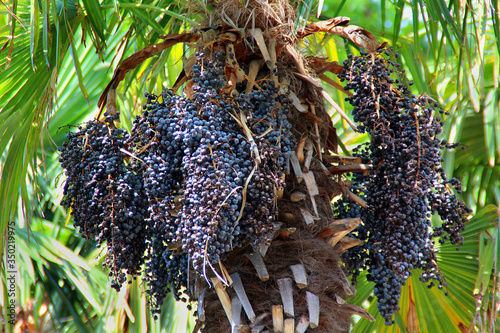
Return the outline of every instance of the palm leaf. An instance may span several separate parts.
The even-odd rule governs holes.
[[[53,97],[59,64],[57,62],[60,48],[64,53],[69,43],[68,36],[65,32],[56,33],[54,23],[58,21],[58,16],[52,18],[52,24],[48,24],[47,18],[49,7],[45,6],[42,14],[44,23],[39,23],[39,14],[36,10],[31,12],[31,34],[27,34],[22,30],[17,30],[16,47],[12,55],[15,59],[4,72],[6,80],[0,85],[0,89],[11,92],[0,97],[2,123],[0,130],[3,134],[0,146],[4,158],[2,172],[2,184],[0,188],[0,199],[4,208],[1,214],[0,228],[4,231],[7,221],[13,220],[17,205],[17,192],[28,169],[28,164],[33,160],[37,145],[48,115],[46,107]],[[58,38],[51,46],[49,51],[48,44],[41,48],[39,46],[40,35],[35,32],[40,30],[45,31],[50,30]],[[0,54],[0,65],[7,65],[4,50]],[[73,16],[66,24],[71,25],[77,22]],[[31,66],[22,60],[32,59]],[[26,202],[28,205],[32,201],[25,196]],[[27,193],[26,189],[22,189],[20,193]],[[20,11],[20,17],[27,15]],[[31,126],[38,121],[39,126]],[[6,154],[7,146],[11,147]],[[36,73],[32,67],[38,68]],[[18,126],[11,126],[17,122]],[[0,245],[3,249],[3,240]],[[6,126],[10,124],[10,129]],[[35,149],[25,149],[30,147]]]
[[[149,4],[149,8],[134,8],[141,13],[134,23],[129,20],[126,24],[113,20],[109,20],[110,28],[121,28],[106,40],[106,51],[99,32],[92,30],[105,22],[94,19],[103,15],[105,8],[99,8],[100,15],[90,6],[77,14],[73,2],[50,1],[43,4],[39,18],[36,11],[32,12],[34,21],[39,20],[32,33],[27,33],[17,26],[13,61],[7,64],[6,59],[9,49],[5,48],[0,53],[0,64],[3,68],[0,88],[4,93],[0,99],[1,114],[0,146],[3,156],[0,161],[3,174],[0,190],[3,207],[13,207],[2,211],[2,223],[14,219],[26,228],[26,224],[15,219],[18,198],[16,191],[21,193],[27,211],[52,216],[52,223],[35,217],[31,221],[31,244],[27,241],[28,230],[19,228],[18,238],[22,260],[21,275],[29,278],[18,281],[23,290],[29,290],[31,284],[38,280],[36,295],[49,296],[52,329],[56,331],[104,331],[109,325],[108,316],[121,323],[131,322],[132,318],[140,318],[136,314],[129,316],[118,308],[117,304],[124,304],[137,300],[125,298],[123,303],[107,284],[107,274],[93,265],[100,266],[95,257],[101,257],[101,250],[89,251],[84,249],[93,246],[82,241],[75,242],[74,230],[59,227],[66,224],[68,214],[59,206],[62,178],[56,148],[64,141],[71,124],[76,125],[95,114],[96,101],[112,73],[110,63],[123,45],[120,39],[127,35],[130,41],[131,31],[147,36],[141,29],[150,29],[139,22],[151,10],[159,15],[158,21],[178,29],[178,25],[170,23],[172,15],[161,15],[170,12],[164,9],[170,4],[164,1]],[[165,331],[164,325],[157,325],[149,316],[144,295],[140,295],[142,302],[134,305],[134,310],[141,309],[143,323],[159,327],[157,331]],[[29,6],[22,6],[19,18],[30,17]],[[77,44],[77,41],[89,36],[94,44]],[[103,65],[94,52],[99,47],[100,55],[109,62]],[[125,110],[137,109],[137,100],[130,104],[125,103]],[[127,8],[120,8],[122,16],[132,18]],[[44,28],[53,38],[44,41]],[[165,33],[157,30],[149,36],[158,36]],[[0,31],[10,32],[10,26],[3,26]],[[24,298],[23,305],[30,303],[30,295]],[[85,24],[86,30],[82,32],[79,23]],[[36,66],[37,71],[33,70],[30,58]],[[160,66],[168,61],[163,57]],[[120,53],[124,56],[133,49]],[[51,108],[57,104],[57,113]],[[176,79],[170,74],[171,83]],[[33,130],[32,123],[39,123]],[[92,17],[83,16],[84,11]],[[167,324],[176,324],[174,319]],[[67,317],[76,319],[68,322]],[[165,311],[172,311],[172,306]]]

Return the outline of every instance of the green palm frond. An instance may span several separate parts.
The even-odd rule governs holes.
[[[496,237],[498,222],[498,214],[494,205],[498,206],[500,202],[500,181],[498,133],[500,133],[498,110],[498,77],[496,68],[500,66],[498,48],[500,43],[492,15],[494,8],[476,4],[472,7],[452,1],[435,1],[400,1],[393,3],[382,1],[381,6],[339,2],[342,10],[334,14],[354,17],[359,16],[364,28],[376,34],[377,38],[391,42],[394,49],[402,55],[402,62],[415,84],[415,91],[428,94],[441,103],[451,115],[445,117],[445,134],[442,139],[463,143],[465,150],[448,151],[443,154],[446,173],[463,180],[464,190],[461,198],[478,213],[466,228],[466,242],[459,252],[447,245],[442,246],[438,264],[448,282],[450,296],[446,297],[437,288],[429,289],[418,281],[419,272],[414,272],[402,294],[400,305],[402,309],[396,318],[397,325],[386,328],[380,315],[374,324],[360,319],[353,327],[353,332],[415,332],[415,325],[407,325],[411,298],[417,315],[420,332],[461,332],[472,324],[474,331],[493,332],[498,324],[496,311],[491,312],[488,318],[478,315],[496,305],[492,299],[498,294],[493,276],[498,273],[496,254]],[[374,315],[378,315],[375,299],[372,294],[373,286],[363,275],[358,279],[357,294],[354,303],[363,306]],[[348,53],[357,52],[348,44],[342,48],[343,40],[328,38],[323,45],[331,60],[343,61]],[[348,131],[337,130],[343,143],[352,148],[363,141],[359,135]],[[476,303],[476,298],[488,299],[488,303]],[[334,117],[338,129],[342,128],[339,118]],[[334,13],[336,8],[332,6],[324,14]],[[387,29],[388,18],[392,18],[391,29]],[[476,306],[482,310],[476,313]],[[443,8],[447,8],[446,13],[442,13]]]
[[[35,156],[39,142],[51,113],[50,107],[56,90],[57,75],[63,58],[71,41],[68,29],[75,29],[79,21],[79,15],[67,15],[63,19],[56,10],[51,10],[50,4],[45,4],[41,15],[35,8],[28,12],[29,6],[19,6],[17,13],[18,17],[25,22],[31,22],[30,33],[20,26],[14,27],[14,37],[10,41],[11,45],[15,45],[11,54],[8,47],[0,52],[0,65],[3,79],[0,85],[0,90],[7,92],[0,97],[0,131],[2,135],[0,141],[0,151],[2,155],[2,184],[0,188],[0,198],[3,208],[0,218],[0,229],[4,230],[7,222],[14,219],[17,206],[19,188],[26,207],[33,207],[32,200],[27,196],[28,190],[24,183],[24,179],[31,164],[36,165],[36,160]],[[12,28],[16,20],[10,17],[10,25]],[[30,216],[29,209],[25,209],[24,214]],[[61,24],[67,27],[61,29]],[[3,249],[3,240],[0,244]]]
[[[32,297],[36,297],[34,316],[41,307],[48,306],[50,316],[43,330],[53,332],[116,331],[116,325],[139,325],[143,322],[159,331],[171,331],[168,325],[175,325],[178,320],[171,320],[166,323],[155,323],[150,316],[144,295],[134,299],[136,309],[143,309],[143,318],[133,321],[127,312],[119,312],[118,304],[128,304],[133,298],[119,299],[119,295],[110,292],[107,276],[100,266],[101,249],[90,250],[95,244],[87,244],[75,236],[76,230],[62,226],[68,222],[68,212],[59,206],[64,178],[58,162],[57,146],[61,145],[70,128],[95,115],[97,100],[111,76],[113,68],[123,59],[146,44],[155,43],[158,36],[166,34],[168,30],[153,30],[138,17],[132,16],[132,9],[140,12],[142,16],[158,13],[153,18],[162,26],[177,32],[181,25],[173,23],[173,17],[183,17],[164,8],[175,7],[170,1],[152,1],[137,9],[129,2],[114,3],[119,11],[119,20],[108,5],[90,1],[86,6],[78,8],[73,1],[34,2],[41,8],[32,8],[29,1],[19,1],[13,10],[21,23],[14,17],[0,15],[0,43],[1,89],[0,104],[0,169],[1,173],[0,198],[3,208],[0,219],[2,230],[13,219],[19,224],[18,233],[21,279],[18,283],[25,292],[17,299],[21,306],[32,304]],[[146,72],[142,81],[129,80],[130,90],[140,97],[146,89],[148,80]],[[125,102],[123,108],[129,112],[128,123],[134,118],[133,111],[140,108],[135,98]],[[174,81],[179,70],[180,62],[168,72],[160,72],[162,81]],[[171,301],[165,307],[166,313],[174,311],[175,303]],[[161,68],[167,61],[164,56],[151,61],[158,61]],[[4,327],[9,333],[13,327],[5,323]],[[22,202],[22,211],[17,211],[18,202]],[[134,296],[142,291],[136,285]],[[2,3],[1,14],[8,12]],[[140,45],[137,35],[144,36]],[[6,287],[5,275],[1,288]],[[155,81],[153,87],[163,82]]]

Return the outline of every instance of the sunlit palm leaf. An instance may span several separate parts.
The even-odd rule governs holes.
[[[0,131],[2,135],[0,143],[0,151],[3,155],[2,182],[0,188],[0,198],[3,209],[0,215],[0,229],[5,230],[6,222],[13,220],[17,205],[19,187],[23,193],[27,193],[24,176],[27,172],[29,163],[34,162],[34,154],[47,119],[49,114],[47,107],[55,94],[55,84],[59,67],[58,56],[63,56],[69,44],[68,34],[63,30],[56,31],[55,22],[60,21],[58,16],[51,18],[51,25],[46,17],[51,14],[49,6],[45,6],[42,11],[43,23],[39,22],[40,13],[31,11],[32,33],[29,34],[19,27],[16,32],[16,47],[12,54],[13,60],[2,74],[4,79],[0,84],[0,89],[9,93],[0,95],[1,120]],[[40,46],[39,40],[43,37],[33,31],[43,31],[42,35],[50,32],[54,37],[53,42],[50,46],[47,40],[44,47]],[[0,54],[0,66],[5,67],[7,63],[7,56],[4,49]],[[77,16],[69,17],[66,25],[76,27]],[[28,12],[19,11],[19,18],[25,19]],[[30,207],[31,199],[24,195],[25,204]],[[11,148],[6,154],[7,145]],[[37,72],[33,71],[33,67],[37,67]],[[32,58],[31,65],[27,60]],[[0,246],[3,250],[3,239]],[[31,126],[35,123],[39,126]]]
[[[102,250],[97,250],[86,259],[45,234],[60,229],[59,225],[67,219],[67,213],[59,206],[62,177],[55,148],[63,142],[66,134],[71,128],[65,125],[79,123],[95,114],[97,98],[104,88],[120,58],[114,58],[123,44],[132,46],[132,42],[120,43],[123,35],[133,36],[129,31],[146,36],[150,35],[150,27],[136,24],[129,22],[107,39],[107,50],[103,50],[104,45],[98,37],[102,34],[92,30],[94,24],[104,24],[85,16],[83,22],[89,29],[84,34],[92,40],[94,44],[76,45],[83,35],[77,25],[82,17],[76,18],[71,2],[63,4],[54,1],[46,3],[40,16],[37,40],[41,40],[44,29],[50,28],[53,38],[50,51],[45,53],[41,41],[35,46],[30,40],[35,35],[21,31],[18,25],[13,61],[5,71],[7,47],[0,53],[3,69],[0,89],[4,92],[0,100],[2,122],[0,148],[4,155],[1,161],[4,173],[1,187],[3,201],[11,203],[11,207],[17,206],[16,189],[21,189],[25,207],[33,207],[38,214],[53,214],[53,223],[41,229],[38,217],[31,221],[31,242],[37,242],[35,247],[28,245],[26,230],[20,230],[18,237],[23,249],[21,271],[29,274],[18,283],[27,287],[22,290],[29,290],[32,281],[39,280],[36,294],[42,297],[49,296],[52,330],[60,332],[93,331],[101,332],[117,323],[131,322],[136,316],[119,310],[116,305],[136,301],[127,297],[120,302],[119,295],[110,290],[106,275],[94,259]],[[147,309],[145,296],[141,294],[140,302],[135,305],[135,309],[141,309],[142,323],[146,322],[160,331],[173,331],[167,326],[175,324],[176,320],[170,320],[162,325],[153,321]],[[162,1],[165,6],[156,7],[159,3],[152,2],[146,10],[139,8],[141,15],[149,15],[148,10],[157,9],[155,13],[164,16],[157,21],[170,26],[171,17],[180,15],[166,15],[169,3]],[[130,114],[130,121],[137,106],[136,102],[123,106]],[[1,221],[7,221],[14,218],[15,209],[3,209],[3,215],[12,214]],[[74,238],[62,237],[64,233],[57,232],[54,236],[61,241],[74,243]],[[49,13],[66,20],[62,25],[52,17],[49,26],[47,19]],[[101,61],[94,53],[97,46],[101,56],[109,62],[100,66]],[[140,91],[139,97],[145,89],[131,80],[134,90]],[[57,97],[56,112],[46,106],[51,105],[53,97]],[[31,51],[37,68],[35,73],[29,60]],[[117,21],[110,20],[110,29],[116,28]],[[153,35],[158,36],[168,32],[156,30]],[[27,304],[31,295],[27,294],[22,304]],[[174,303],[170,302],[165,311],[171,311]],[[94,13],[91,7],[88,12],[84,10],[79,14]],[[34,130],[30,127],[34,122],[40,124]],[[122,51],[122,57],[135,50]],[[122,8],[123,17],[131,16]],[[1,31],[9,32],[9,26],[4,26]],[[45,39],[45,51],[50,44]],[[85,100],[87,90],[90,104]],[[42,194],[40,201],[32,200]],[[83,249],[92,244],[77,247]],[[175,77],[163,78],[174,81]],[[46,55],[49,59],[48,66],[45,60]],[[74,19],[73,26],[68,18]],[[69,323],[67,317],[74,317]],[[161,62],[166,64],[166,57]],[[57,4],[57,14],[54,10]],[[56,78],[58,82],[55,90]]]
[[[420,2],[415,0],[411,4],[411,16],[403,15],[402,7],[406,2],[397,2],[394,6],[383,1],[380,16],[372,14],[375,8],[365,9],[374,18],[364,22],[364,27],[373,32],[377,31],[380,18],[394,17],[392,40],[399,43],[393,47],[402,55],[403,63],[415,84],[417,93],[426,93],[441,102],[451,114],[446,120],[446,132],[450,141],[464,143],[466,149],[444,154],[447,173],[464,180],[464,200],[474,209],[478,210],[486,204],[498,204],[500,177],[498,162],[491,165],[492,161],[498,161],[500,157],[496,136],[498,117],[492,117],[491,109],[498,113],[498,101],[496,91],[484,87],[498,87],[498,78],[494,69],[499,67],[499,57],[493,53],[500,43],[498,37],[492,38],[493,30],[489,24],[481,25],[487,14],[481,6],[475,7],[476,12],[455,2],[448,4],[453,10],[441,13],[442,7],[448,5],[441,1]],[[418,273],[409,280],[416,305],[421,332],[443,331],[448,332],[460,332],[458,324],[470,325],[475,314],[474,286],[479,279],[478,274],[484,277],[483,271],[490,272],[487,267],[492,267],[493,239],[488,237],[490,246],[482,251],[489,254],[479,258],[480,239],[476,237],[472,243],[466,243],[460,252],[443,247],[439,256],[439,264],[449,283],[450,297],[444,297],[438,288],[429,290],[418,281]],[[403,327],[386,327],[379,316],[375,324],[360,319],[352,330],[356,332],[404,332]],[[376,300],[370,294],[374,284],[366,282],[362,275],[358,280],[358,295],[355,300],[357,304],[368,301],[368,309],[376,314]],[[406,327],[408,310],[409,289],[407,285],[401,297],[402,310],[396,322]],[[438,322],[433,322],[434,313],[423,312],[426,306],[440,306],[441,315],[437,316]],[[423,19],[421,15],[432,17],[441,22],[441,28]],[[352,144],[354,138],[340,131],[342,142]],[[334,15],[351,16],[349,9],[355,5],[351,4]],[[493,207],[489,207],[491,221],[498,221]],[[478,44],[476,39],[471,39],[472,33],[482,38],[484,45]],[[482,294],[488,300],[488,286],[483,284]],[[467,234],[472,228],[476,234],[478,230],[473,223],[468,226]],[[465,46],[462,42],[465,35],[469,41]],[[359,16],[359,9],[352,11]],[[485,280],[490,281],[489,272]],[[474,19],[479,20],[474,27]],[[476,70],[482,66],[484,70]],[[383,18],[382,26],[386,25]],[[489,228],[494,227],[490,222]]]

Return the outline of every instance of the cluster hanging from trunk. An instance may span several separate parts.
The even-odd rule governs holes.
[[[117,69],[99,101],[100,111],[96,120],[83,124],[61,148],[61,161],[67,176],[62,204],[72,209],[75,224],[86,237],[108,246],[107,264],[113,287],[118,290],[131,276],[143,275],[152,311],[156,317],[166,295],[171,291],[176,298],[196,305],[197,327],[205,332],[264,332],[270,330],[281,332],[348,332],[352,313],[374,321],[365,309],[346,303],[347,297],[356,293],[346,277],[366,262],[377,282],[375,259],[365,262],[360,251],[381,241],[372,237],[382,225],[369,222],[370,213],[380,208],[368,184],[352,182],[348,174],[352,172],[372,177],[384,161],[370,155],[342,156],[337,152],[338,140],[325,101],[357,131],[354,123],[325,91],[318,78],[342,91],[356,107],[361,94],[354,82],[365,75],[319,57],[303,57],[297,44],[309,34],[324,32],[339,35],[364,48],[373,59],[380,59],[379,51],[384,48],[364,29],[349,24],[349,18],[342,17],[310,24],[295,32],[295,13],[287,1],[268,1],[251,0],[242,5],[239,1],[213,2],[214,13],[204,27],[190,33],[163,36],[163,42],[140,51],[125,60]],[[177,43],[190,43],[192,50],[184,61],[183,70],[170,90],[146,95],[147,101],[135,120],[130,133],[115,127],[119,114],[116,105],[116,90],[127,72],[150,57]],[[466,209],[451,199],[456,204],[443,214],[454,219],[442,229],[452,234],[452,240],[459,242]],[[376,131],[364,119],[366,109],[360,105],[354,119],[373,136]],[[389,324],[395,307],[388,309],[382,301],[384,288],[378,288],[379,308]],[[328,77],[325,72],[331,72],[351,81],[349,88],[356,88],[353,94]],[[389,270],[407,272],[410,266],[389,265]],[[341,195],[344,199],[337,202],[337,215],[332,208],[332,202]],[[340,257],[349,260],[345,269]],[[438,277],[433,267],[430,278]],[[391,259],[390,263],[410,262]]]

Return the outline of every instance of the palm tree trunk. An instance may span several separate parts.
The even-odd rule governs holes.
[[[258,332],[270,330],[277,332],[348,332],[353,313],[373,321],[370,314],[361,308],[346,303],[346,298],[355,293],[346,276],[340,257],[348,248],[359,245],[361,241],[345,236],[362,222],[359,218],[336,220],[331,205],[332,199],[343,193],[363,206],[364,201],[351,193],[341,180],[341,173],[364,170],[358,159],[346,159],[337,155],[338,139],[325,105],[326,98],[354,129],[353,123],[324,91],[316,77],[327,71],[338,73],[340,66],[316,57],[304,57],[296,47],[302,37],[320,31],[339,34],[366,48],[376,49],[379,45],[369,33],[357,27],[349,26],[346,17],[309,25],[295,34],[295,13],[289,1],[263,2],[256,0],[242,6],[239,1],[213,2],[214,10],[205,28],[189,33],[165,36],[162,43],[142,50],[125,60],[118,68],[99,101],[101,109],[105,106],[108,119],[116,117],[115,89],[127,72],[155,54],[179,42],[195,42],[196,52],[185,60],[184,68],[173,88],[173,93],[184,83],[184,96],[198,108],[198,117],[203,118],[206,104],[232,114],[215,116],[239,125],[231,140],[240,140],[244,137],[248,144],[241,154],[252,158],[253,170],[229,180],[235,186],[220,203],[211,201],[206,209],[216,208],[215,216],[230,207],[238,216],[231,230],[230,244],[223,245],[227,232],[220,230],[225,221],[213,221],[203,228],[211,234],[199,241],[201,225],[186,219],[175,244],[169,244],[174,256],[183,250],[190,258],[187,292],[192,300],[198,300],[198,331],[203,325],[203,332]],[[217,145],[199,155],[216,166]],[[238,214],[228,200],[234,192],[243,197]],[[187,211],[185,207],[194,201],[186,197],[181,215],[190,216],[205,196]],[[252,118],[263,109],[268,111],[263,117]],[[191,177],[189,166],[184,166],[185,177]],[[211,178],[220,185],[222,179],[220,175]],[[151,254],[150,260],[161,259],[162,255]],[[155,243],[161,247],[166,238]],[[245,238],[238,237],[240,228]],[[185,197],[192,193],[186,188]],[[204,172],[212,167],[209,162]],[[211,128],[219,127],[214,122]]]

